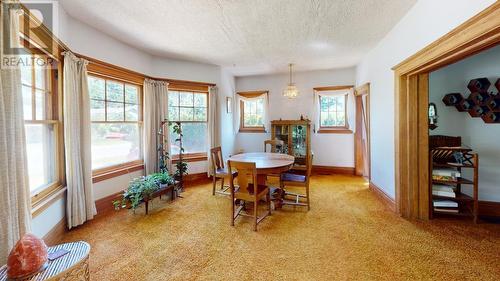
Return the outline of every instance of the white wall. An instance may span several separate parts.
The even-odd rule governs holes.
[[[371,82],[371,137],[372,181],[390,196],[395,198],[395,183],[394,108],[394,74],[391,68],[442,36],[495,2],[495,0],[420,0],[412,8],[400,21],[379,43],[375,48],[370,51],[358,66],[356,78],[357,86],[367,82]]]
[[[65,205],[66,200],[63,198],[61,198],[52,203],[50,206],[32,220],[31,227],[31,233],[41,238],[51,231],[65,216],[66,204]]]
[[[467,97],[470,93],[466,88],[469,81],[474,78],[486,77],[494,84],[500,76],[500,46],[488,50],[454,64],[441,69],[430,74],[429,93],[430,97],[430,101],[435,103],[437,107],[439,116],[438,123],[439,127],[430,133],[434,135],[440,134],[454,136],[461,136],[463,144],[471,148],[479,154],[479,200],[494,201],[500,202],[500,180],[498,177],[500,169],[500,124],[487,124],[483,122],[481,118],[473,118],[466,112],[458,112],[454,106],[450,107],[445,106],[442,99],[445,94],[458,92]],[[494,85],[491,85],[489,92],[498,92]],[[471,194],[471,190],[464,187],[463,191]],[[470,177],[470,172],[465,175]]]
[[[355,81],[355,68],[347,68],[343,69],[301,72],[294,73],[294,80],[301,94],[295,99],[289,99],[282,96],[282,92],[288,81],[288,74],[265,75],[241,77],[236,77],[236,91],[269,90],[269,106],[270,110],[269,115],[269,120],[286,119],[300,119],[300,114],[313,120],[313,88],[323,86],[354,85]],[[354,167],[354,134],[313,134],[311,138],[311,144],[314,154],[314,165],[320,165],[342,167]],[[237,133],[235,147],[237,152],[242,149],[245,151],[263,151],[263,141],[271,138],[270,133]],[[350,129],[354,131],[355,119],[355,108],[352,94],[348,99],[348,109]]]
[[[234,77],[229,73],[218,66],[152,56],[115,39],[84,23],[69,16],[59,4],[59,28],[58,37],[63,42],[74,52],[154,77],[214,83],[219,86],[219,104],[221,111],[219,122],[223,131],[220,137],[224,146],[223,150],[226,156],[233,153],[234,141],[232,130],[232,114],[225,114],[225,97],[234,95]],[[58,200],[32,220],[32,229],[37,236],[42,237],[48,233],[64,216],[65,212],[64,200]],[[143,175],[142,170],[97,183],[93,185],[95,199],[97,200],[125,189],[131,179]],[[206,172],[207,161],[188,163],[188,172],[192,174]]]
[[[235,79],[226,69],[222,68],[221,71],[221,78],[220,83],[218,88],[219,92],[218,98],[219,112],[220,116],[219,117],[220,123],[221,137],[220,142],[222,149],[222,154],[224,159],[226,159],[231,155],[235,153],[235,142],[233,122],[234,120],[233,113],[228,113],[226,105],[226,98],[229,97],[233,98],[236,91]]]

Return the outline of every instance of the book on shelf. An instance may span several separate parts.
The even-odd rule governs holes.
[[[457,208],[458,206],[458,202],[453,201],[449,200],[433,200],[433,205],[436,209],[436,207],[447,208]]]
[[[459,178],[461,177],[461,173],[458,171],[454,169],[433,169],[432,175],[435,176],[450,178],[454,179]]]
[[[456,194],[453,188],[449,186],[445,185],[433,185],[432,188],[432,195],[445,197],[456,198]]]
[[[459,212],[458,208],[434,208],[434,211],[442,212],[447,213],[459,213]]]

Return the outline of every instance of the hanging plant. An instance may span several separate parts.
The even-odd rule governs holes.
[[[169,170],[168,172],[167,162],[170,158],[168,153],[164,146],[165,135],[164,125],[169,122],[165,120],[160,123],[160,128],[157,135],[157,141],[158,145],[157,149],[158,159],[158,168],[160,173],[163,173],[168,174]],[[168,128],[166,131],[167,131],[168,134]]]

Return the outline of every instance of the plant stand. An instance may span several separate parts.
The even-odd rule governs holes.
[[[161,196],[166,194],[170,192],[172,201],[173,200],[175,200],[176,188],[176,182],[175,184],[169,185],[165,185],[155,192],[143,200],[145,204],[145,213],[147,216],[149,209],[149,201],[153,200],[154,198],[159,197],[161,200]]]

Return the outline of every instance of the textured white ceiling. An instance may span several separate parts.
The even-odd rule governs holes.
[[[282,72],[286,72],[288,63],[292,62],[296,64],[296,70],[322,69],[353,66],[387,33],[412,6],[417,0],[162,0],[59,0],[65,10],[72,16],[121,41],[154,55],[226,66],[237,76]]]

